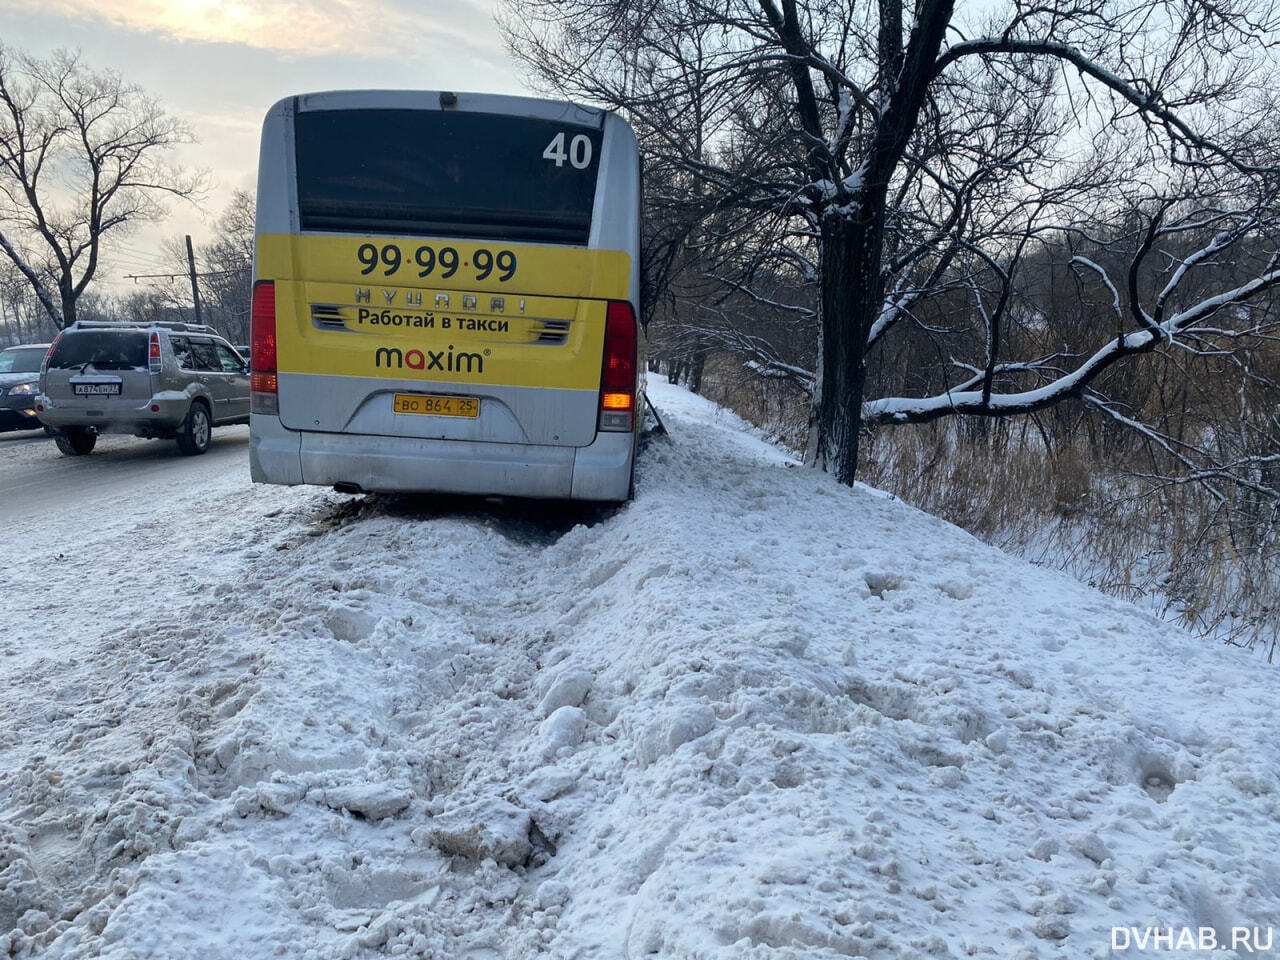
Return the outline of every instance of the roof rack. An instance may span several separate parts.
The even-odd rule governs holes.
[[[188,323],[181,321],[114,321],[86,320],[76,322],[72,325],[80,329],[93,329],[140,328],[159,327],[175,331],[217,334],[213,327],[203,324]]]

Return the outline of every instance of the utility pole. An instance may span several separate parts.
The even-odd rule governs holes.
[[[201,313],[197,278],[191,236],[187,234],[185,238],[194,307],[195,319],[196,325],[201,323]]]

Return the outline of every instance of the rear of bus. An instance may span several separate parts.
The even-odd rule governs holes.
[[[477,94],[400,91],[347,91],[304,95],[276,103],[265,120],[260,158],[252,342],[251,475],[256,482],[331,485],[343,491],[418,491],[615,501],[629,499],[643,400],[643,334],[639,326],[639,163],[634,133],[617,115],[560,102]]]

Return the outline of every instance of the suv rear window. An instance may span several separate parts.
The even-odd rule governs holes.
[[[536,118],[431,110],[387,109],[307,111],[297,114],[295,132],[299,208],[302,230],[415,233],[586,245],[589,233],[601,151],[602,129]],[[559,145],[558,163],[546,158]]]
[[[91,364],[98,369],[117,369],[148,368],[148,337],[144,331],[116,331],[90,330],[90,331],[65,331],[56,342],[49,359],[49,368],[78,368]]]

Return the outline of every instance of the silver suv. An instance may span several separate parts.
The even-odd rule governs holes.
[[[61,331],[50,349],[41,372],[35,410],[40,421],[54,430],[58,448],[69,457],[91,453],[99,433],[125,433],[142,437],[175,439],[183,455],[203,454],[209,447],[212,426],[248,422],[250,398],[248,365],[242,357],[209,327],[195,324],[80,321]]]

